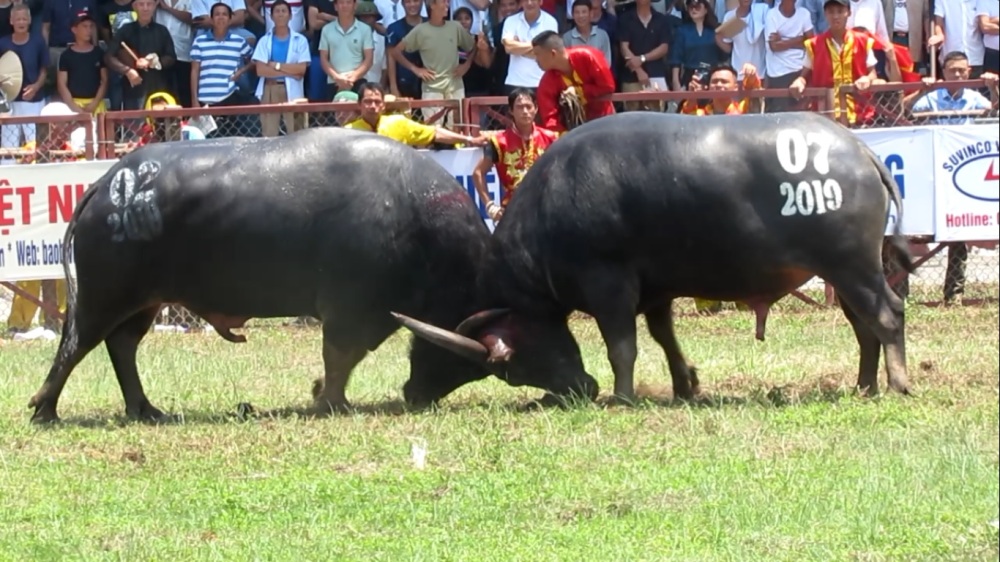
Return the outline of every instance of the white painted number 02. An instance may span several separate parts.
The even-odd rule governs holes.
[[[835,211],[841,207],[843,200],[841,187],[835,179],[829,179],[823,180],[801,181],[794,187],[792,183],[784,182],[779,186],[781,194],[786,200],[781,212],[782,216],[793,216],[798,215],[807,216]]]

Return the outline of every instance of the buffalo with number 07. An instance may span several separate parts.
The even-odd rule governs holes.
[[[510,383],[547,389],[550,399],[573,393],[596,397],[598,384],[584,369],[580,351],[568,328],[568,314],[579,310],[593,316],[603,337],[614,376],[615,396],[634,399],[633,369],[637,354],[636,316],[644,314],[651,335],[664,350],[676,398],[689,399],[699,392],[698,375],[685,358],[673,329],[673,302],[680,297],[746,302],[757,314],[757,338],[762,340],[769,306],[816,275],[833,285],[860,347],[858,388],[877,395],[879,358],[884,348],[889,388],[910,393],[905,356],[903,303],[888,284],[883,268],[883,250],[910,273],[914,268],[897,219],[893,236],[884,237],[891,202],[902,211],[899,189],[882,161],[850,131],[831,120],[812,113],[697,117],[632,111],[592,121],[561,137],[530,169],[491,239],[488,259],[480,273],[480,292],[493,300],[455,329],[401,313],[396,317],[417,336],[481,362]],[[410,380],[414,388],[430,389],[430,381]]]

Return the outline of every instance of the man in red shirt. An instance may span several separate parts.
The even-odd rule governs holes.
[[[530,89],[516,88],[508,95],[509,107],[512,123],[503,131],[491,137],[484,150],[484,155],[473,171],[472,179],[481,201],[485,202],[487,215],[496,223],[502,218],[503,212],[509,203],[524,176],[535,161],[559,137],[558,133],[535,125],[537,110],[535,97]],[[494,202],[487,189],[486,176],[495,165],[502,193],[499,206]]]
[[[615,82],[608,63],[600,51],[590,46],[565,47],[562,39],[556,32],[548,31],[540,34],[532,40],[533,50],[537,64],[544,72],[537,89],[538,110],[542,127],[555,131],[564,132],[573,127],[574,123],[565,123],[560,113],[560,100],[564,91],[571,90],[579,101],[586,121],[615,113],[612,102],[599,99],[615,92]]]

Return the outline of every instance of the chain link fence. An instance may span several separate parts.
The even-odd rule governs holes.
[[[941,89],[957,91],[967,89],[977,92],[987,100],[991,100],[989,89],[984,79],[963,81],[930,83],[918,82],[873,85],[866,91],[859,91],[853,86],[842,86],[835,95],[840,107],[846,107],[850,104],[854,104],[856,117],[846,112],[835,117],[845,126],[860,129],[936,125],[979,124],[998,124],[998,108],[967,111],[920,111],[920,99]]]

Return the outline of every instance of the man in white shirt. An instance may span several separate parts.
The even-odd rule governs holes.
[[[724,38],[722,42],[731,53],[731,65],[738,70],[738,80],[742,80],[744,76],[744,70],[749,63],[761,74],[765,74],[765,39],[764,34],[766,17],[770,8],[767,4],[748,0],[739,0],[737,7],[727,12],[722,20],[724,24],[738,18],[742,21],[744,28],[733,36]]]
[[[796,0],[779,0],[781,1],[768,11],[765,21],[764,38],[766,42],[765,59],[765,87],[769,89],[788,89],[801,73],[805,56],[804,41],[814,35],[812,18],[808,10],[796,4]],[[767,101],[767,112],[789,111],[796,102],[790,98],[772,98]]]
[[[890,43],[890,38],[887,29],[884,8],[881,0],[852,0],[851,5],[851,14],[848,18],[847,25],[848,29],[863,28],[881,40],[885,43]]]
[[[914,63],[914,71],[919,72],[926,68],[926,33],[930,29],[931,9],[931,0],[883,0],[886,24],[892,43],[897,46],[908,49],[911,59]]]
[[[167,28],[173,40],[176,59],[173,69],[175,83],[174,90],[178,95],[178,100],[183,107],[193,107],[191,96],[191,59],[190,54],[193,36],[192,26],[188,23],[191,17],[191,0],[161,0],[155,14],[155,21]]]
[[[505,82],[505,95],[519,87],[536,90],[544,72],[535,61],[531,42],[534,37],[545,31],[552,31],[558,33],[558,23],[553,16],[541,10],[539,0],[521,0],[521,11],[511,15],[504,20],[502,34],[502,44],[509,56],[508,72]]]
[[[972,79],[978,78],[982,72],[985,50],[981,33],[978,28],[976,14],[976,0],[935,0],[933,30],[928,42],[929,48],[940,48],[938,59],[938,65],[946,54],[954,52],[960,52],[966,55],[972,68]]]
[[[978,28],[983,37],[984,51],[983,67],[985,72],[1000,73],[1000,33],[1000,25],[998,25],[998,13],[1000,13],[1000,0],[978,0],[975,9]]]

